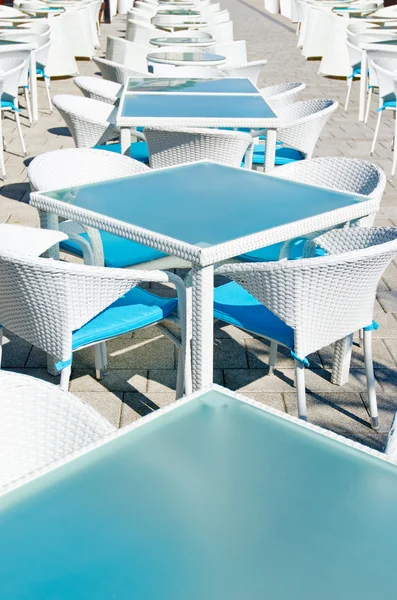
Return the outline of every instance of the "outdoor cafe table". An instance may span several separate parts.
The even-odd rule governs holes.
[[[169,168],[154,170],[115,180],[106,181],[55,191],[35,192],[30,195],[30,204],[46,213],[47,227],[56,229],[59,216],[139,242],[192,263],[192,361],[193,389],[198,390],[213,382],[213,290],[214,264],[260,248],[358,219],[377,211],[377,200],[286,180],[254,171],[202,161]]]
[[[0,496],[0,595],[3,600],[357,600],[392,599],[396,598],[395,549],[397,534],[397,468],[380,453],[215,386],[146,416],[61,462],[58,466]]]
[[[116,123],[120,128],[121,147],[124,154],[131,145],[131,128],[150,126],[181,127],[221,127],[258,129],[267,128],[264,169],[268,171],[274,167],[276,144],[276,132],[279,122],[277,116],[262,97],[257,88],[247,78],[224,78],[216,80],[163,78],[129,78],[123,90],[116,117]]]
[[[187,47],[191,46],[197,48],[205,48],[216,45],[216,41],[212,38],[210,39],[190,37],[184,37],[181,33],[181,37],[162,37],[154,38],[150,40],[150,44],[154,46],[163,47],[177,45],[179,44]]]
[[[186,52],[169,52],[165,51],[161,53],[149,53],[147,56],[148,63],[154,63],[178,66],[188,66],[194,64],[194,66],[215,67],[222,65],[226,63],[226,59],[224,56],[205,52],[196,52],[192,51]]]

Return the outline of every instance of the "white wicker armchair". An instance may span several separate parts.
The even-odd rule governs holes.
[[[0,371],[0,495],[6,492],[11,485],[18,485],[18,480],[40,473],[41,469],[50,467],[50,465],[113,432],[116,428],[94,410],[87,403],[49,383],[22,374]]]
[[[181,337],[180,341],[173,333],[168,335],[179,348],[178,396],[182,395],[184,386],[190,391],[190,369],[189,346],[186,342],[186,311],[185,288],[181,279],[174,274],[161,271],[150,271],[96,267],[33,257],[7,251],[0,241],[0,286],[2,291],[0,302],[0,324],[56,359],[56,369],[61,372],[61,388],[67,391],[70,377],[73,352],[84,347],[94,346],[97,378],[106,372],[106,358],[102,352],[103,342],[134,330],[162,322],[178,310]],[[162,298],[136,286],[142,282],[171,283],[176,289],[178,299]]]
[[[144,69],[140,70],[130,68],[123,64],[101,58],[93,58],[93,60],[99,68],[103,78],[110,81],[123,85],[128,77],[152,77],[152,74],[149,73],[146,65]]]
[[[216,274],[224,275],[236,282],[250,294],[250,301],[236,288],[227,300],[226,286],[221,286],[215,290],[215,316],[223,321],[236,323],[234,307],[238,308],[239,326],[276,342],[274,360],[279,342],[290,349],[295,360],[295,373],[299,416],[306,420],[306,407],[304,369],[309,354],[350,335],[360,329],[364,329],[364,342],[365,364],[372,427],[378,428],[378,418],[372,357],[371,336],[373,312],[378,282],[385,269],[397,253],[397,228],[367,228],[357,227],[331,231],[308,243],[307,256],[311,255],[317,244],[330,255],[315,258],[267,263],[223,265],[216,270]],[[242,311],[245,304],[246,316]],[[262,304],[267,310],[261,309]]]
[[[283,83],[265,87],[259,89],[261,96],[267,101],[268,101],[272,108],[277,111],[281,108],[295,102],[299,94],[305,89],[306,85],[305,83],[297,82],[293,82],[289,83]]]
[[[247,78],[255,85],[257,85],[259,78],[264,66],[267,64],[267,60],[263,60],[251,61],[237,67],[228,68],[220,67],[228,77],[238,77]]]
[[[121,84],[98,77],[86,76],[79,76],[74,78],[74,83],[81,91],[85,97],[114,105],[122,88]]]
[[[231,166],[239,167],[247,150],[253,140],[249,134],[241,132],[191,128],[187,129],[174,127],[170,128],[156,127],[151,127],[144,130],[149,152],[149,159],[151,168],[162,168],[184,163],[195,162],[201,160],[208,160]]]

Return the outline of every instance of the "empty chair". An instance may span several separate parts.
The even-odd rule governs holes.
[[[226,57],[225,67],[227,68],[238,67],[242,65],[247,63],[247,54],[246,43],[243,39],[238,41],[235,41],[221,44],[217,44],[211,48],[211,52],[218,55]]]
[[[199,160],[208,160],[231,166],[240,166],[243,158],[252,140],[250,135],[242,132],[213,130],[209,129],[147,127],[144,131],[146,140],[148,145],[150,165],[153,168],[162,168],[184,163],[195,162]]]
[[[182,396],[184,384],[183,373],[191,371],[186,342],[186,331],[185,288],[181,279],[174,274],[161,271],[150,271],[126,269],[112,269],[34,257],[8,251],[0,245],[0,284],[2,292],[2,301],[0,307],[0,323],[7,329],[54,358],[56,362],[55,367],[61,374],[61,389],[68,390],[73,353],[81,348],[95,346],[95,362],[97,378],[105,373],[107,365],[102,348],[104,341],[148,326],[161,323],[171,317],[175,322],[177,309],[181,334],[180,340],[174,335],[169,336],[179,349],[179,366],[181,373],[178,378],[177,396]],[[163,298],[137,286],[144,282],[170,283],[176,288],[177,298]],[[189,392],[190,384],[187,376],[186,383]]]
[[[264,66],[267,64],[267,60],[259,60],[255,61],[251,61],[236,67],[221,66],[221,68],[225,73],[229,77],[236,77],[247,78],[256,86],[259,78]]]
[[[333,189],[338,191],[361,195],[375,200],[379,209],[386,184],[386,178],[382,169],[376,165],[362,160],[342,157],[322,157],[292,163],[279,167],[275,170],[274,175],[281,178],[306,184]],[[275,261],[281,258],[295,259],[301,258],[306,240],[305,236],[285,243],[274,244],[239,256],[244,261],[258,262],[263,261]],[[375,213],[360,220],[360,226],[373,226]]]
[[[321,247],[328,255],[294,261],[281,261],[266,263],[224,265],[216,269],[215,273],[230,278],[232,282],[214,289],[215,317],[266,338],[272,341],[271,366],[275,366],[278,343],[289,349],[295,362],[295,378],[299,418],[307,419],[304,371],[305,366],[309,366],[308,355],[359,330],[364,329],[364,357],[372,428],[379,428],[373,367],[371,333],[376,326],[373,322],[373,313],[378,282],[384,271],[397,253],[397,228],[370,229],[359,227],[345,229],[332,230],[309,243],[309,252],[315,247]]]
[[[113,105],[117,100],[122,89],[122,85],[102,78],[89,76],[78,76],[73,79],[75,84],[82,92],[84,96],[103,102],[105,102]]]
[[[229,22],[208,25],[207,27],[203,28],[203,31],[208,32],[217,43],[221,44],[233,41],[234,37],[233,26],[233,21],[227,21]]]
[[[141,71],[127,67],[126,65],[105,59],[99,58],[93,58],[93,60],[99,68],[104,79],[123,85],[128,77],[151,77],[152,75],[147,70],[147,65],[146,67],[146,71]]]
[[[66,188],[71,186],[82,185],[90,182],[114,179],[146,172],[150,169],[141,163],[123,155],[103,150],[79,148],[50,151],[37,156],[30,164],[28,170],[28,177],[32,191]],[[59,229],[67,231],[70,238],[61,243],[61,248],[68,252],[85,258],[85,262],[101,266],[123,268],[163,258],[165,254],[152,248],[112,234],[85,226],[73,224],[69,221],[62,221],[59,225]],[[69,234],[77,235],[89,243],[89,247],[82,246],[82,242]]]
[[[47,468],[77,451],[99,440],[114,431],[116,428],[84,401],[54,385],[23,374],[0,371],[0,465],[0,494],[5,493],[10,485],[15,486],[19,483],[23,483],[27,478],[39,475],[42,469]]]
[[[338,102],[330,99],[316,99],[297,102],[283,107],[276,112],[283,124],[277,131],[277,143],[275,162],[275,166],[306,159],[311,157],[321,132],[329,119],[338,106]],[[265,144],[254,144],[253,165],[263,165]],[[265,131],[255,131],[251,133],[254,137],[260,137]]]
[[[157,28],[149,22],[150,23],[143,23],[135,19],[129,18],[127,21],[126,34],[125,36],[126,40],[134,42],[145,46],[149,46],[152,38],[158,37],[159,32]]]
[[[22,149],[23,155],[26,156],[26,149],[23,137],[19,114],[20,110],[18,104],[18,89],[21,75],[26,66],[26,62],[18,58],[4,58],[0,56],[0,79],[1,101],[0,105],[2,114],[6,110],[14,112],[19,137]],[[0,165],[2,172],[3,180],[6,180],[6,173],[4,161],[3,145],[4,145],[2,126],[2,115],[0,121]]]
[[[279,109],[295,102],[299,94],[305,89],[306,85],[300,82],[293,82],[289,83],[283,83],[261,88],[259,91],[263,98],[275,109]]]
[[[122,64],[129,68],[143,72],[147,72],[147,55],[149,51],[148,47],[134,42],[128,41],[124,39],[108,36],[107,40],[105,58],[110,61]]]

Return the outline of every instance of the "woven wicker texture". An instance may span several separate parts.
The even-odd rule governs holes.
[[[65,457],[69,454],[97,441],[115,430],[113,426],[83,401],[51,384],[24,375],[0,371],[0,495],[4,490],[4,486],[39,469],[47,467],[52,463]]]
[[[306,85],[300,82],[292,82],[288,83],[283,83],[270,86],[259,89],[259,91],[263,98],[266,99],[274,110],[279,109],[295,102],[300,93],[305,89]]]
[[[132,69],[127,67],[122,64],[117,63],[106,59],[100,58],[92,58],[99,68],[104,79],[123,85],[128,77],[143,77],[141,76],[149,77],[153,76],[149,72],[145,72]]]
[[[37,228],[30,228],[16,224],[12,224],[0,223],[0,247],[12,252],[20,252],[27,255],[34,256],[39,256],[49,248],[58,242],[67,238],[67,235],[61,232],[53,230],[44,230]]]
[[[150,127],[144,130],[149,152],[150,164],[151,168],[161,168],[184,163],[194,162],[200,160],[209,160],[231,166],[239,167],[248,148],[252,141],[251,135],[240,132],[203,129],[194,129]]]
[[[70,131],[77,148],[91,148],[95,146],[104,144],[108,141],[113,140],[119,137],[119,130],[114,123],[114,109],[111,105],[88,98],[71,95],[56,95],[53,99],[53,103],[60,113]]]
[[[110,104],[115,104],[122,86],[120,84],[97,77],[85,76],[79,76],[74,78],[74,83],[81,91],[85,97],[89,98]]]
[[[237,282],[285,322],[295,330],[295,352],[301,358],[350,334],[371,324],[376,293],[377,285],[382,274],[397,252],[397,228],[360,228],[329,231],[318,239],[318,244],[337,255],[293,261],[282,261],[274,263],[254,263],[223,266],[217,269],[217,274],[222,274]]]
[[[84,148],[73,148],[52,151],[39,155],[30,163],[27,174],[32,190],[50,190],[79,185],[131,175],[150,170],[147,166],[126,156],[109,151]]]

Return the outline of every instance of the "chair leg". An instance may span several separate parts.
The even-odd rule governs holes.
[[[366,128],[367,124],[369,116],[373,88],[371,87],[370,86],[368,93],[367,103],[365,116],[364,123],[364,124]]]
[[[372,155],[374,151],[378,135],[381,122],[382,114],[383,111],[380,111],[378,114],[377,122],[376,126],[373,140],[371,148],[370,154],[372,157]]]
[[[391,176],[394,177],[396,169],[397,163],[397,115],[395,112],[395,124],[394,128],[393,149],[393,160]]]
[[[364,330],[363,340],[364,338],[364,358],[366,375],[370,417],[371,417],[371,425],[374,430],[379,428],[378,412],[376,395],[372,351],[372,332]]]
[[[4,328],[0,327],[0,368],[1,370],[2,357],[2,353],[3,335],[3,329]]]
[[[301,362],[295,360],[295,381],[297,396],[298,410],[298,414],[299,418],[306,421],[307,420],[306,399],[305,383],[304,366]]]
[[[31,107],[30,100],[29,91],[28,87],[25,87],[24,89],[26,106],[27,110],[30,126],[31,128],[33,123],[32,118]]]
[[[274,341],[271,341],[270,345],[269,358],[269,375],[271,375],[274,373],[274,369],[276,365],[277,359],[278,344]]]
[[[347,92],[344,109],[346,113],[350,99],[351,92],[353,79],[351,78],[350,77],[347,81],[347,85],[348,87]]]
[[[6,181],[7,179],[6,171],[5,167],[4,156],[3,134],[2,123],[2,115],[0,112],[0,164],[3,180]]]
[[[49,77],[45,77],[44,79],[46,90],[49,107],[51,113],[53,112],[53,108],[50,91],[50,81]]]
[[[61,372],[60,386],[62,390],[67,391],[68,391],[69,387],[69,383],[71,374],[71,365],[67,366],[69,367],[64,368]]]
[[[23,153],[25,157],[27,156],[26,147],[24,141],[22,130],[21,126],[19,113],[16,111],[14,111],[15,115],[15,118],[19,136]]]
[[[106,343],[102,342],[95,345],[94,349],[95,353],[95,367],[96,379],[99,380],[103,377],[107,375],[107,362]]]
[[[353,335],[349,335],[342,339],[337,341],[334,346],[334,352],[332,369],[331,382],[335,385],[341,386],[347,382],[349,377],[353,340]]]
[[[177,371],[176,394],[176,399],[179,399],[183,397],[184,387],[184,354],[183,349],[181,346],[178,350],[178,358]]]
[[[100,346],[101,350],[102,358],[102,376],[107,376],[108,374],[108,368],[107,351],[106,342],[101,342]]]

